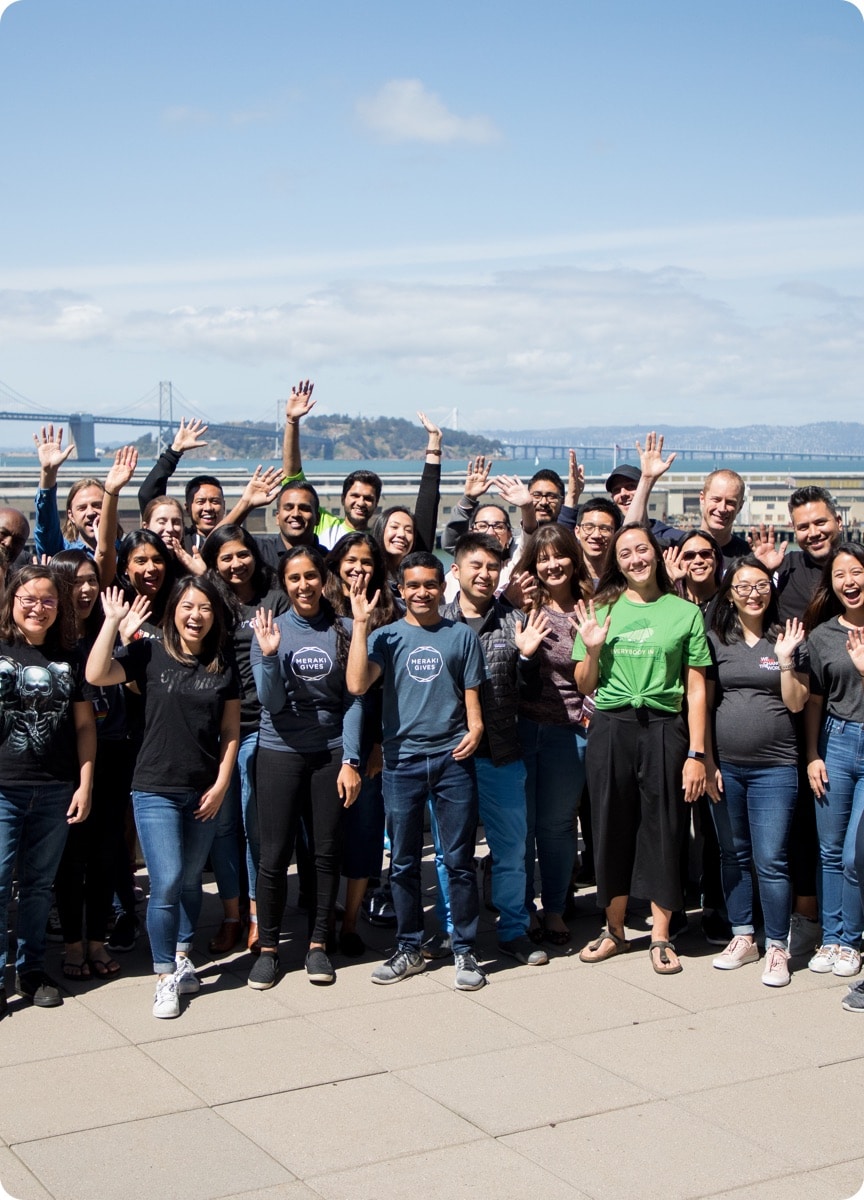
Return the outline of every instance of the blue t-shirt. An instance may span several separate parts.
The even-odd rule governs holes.
[[[455,748],[467,732],[464,695],[466,689],[478,687],[487,677],[479,638],[465,623],[443,619],[432,628],[415,625],[403,620],[381,627],[370,636],[368,648],[369,659],[383,670],[383,744],[385,763],[390,769],[414,757],[441,753]]]

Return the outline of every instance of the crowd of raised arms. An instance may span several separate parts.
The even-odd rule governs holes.
[[[207,861],[212,865],[224,916],[208,953],[249,952],[249,987],[266,991],[280,979],[279,945],[291,862],[296,856],[300,906],[309,913],[305,970],[314,985],[335,983],[334,961],[366,955],[361,919],[394,928],[392,954],[371,970],[373,984],[392,985],[452,955],[457,990],[478,990],[487,980],[476,950],[479,904],[475,858],[478,823],[489,850],[482,863],[501,954],[529,968],[547,964],[549,947],[568,947],[574,888],[595,883],[606,925],[578,953],[590,965],[630,951],[628,912],[650,912],[649,969],[670,976],[683,970],[674,942],[688,927],[685,898],[693,846],[701,848],[701,926],[720,972],[762,962],[761,983],[784,987],[794,966],[850,978],[844,1009],[864,1012],[864,981],[858,982],[864,920],[864,549],[845,538],[833,496],[820,487],[799,488],[787,500],[796,547],[775,543],[773,528],[733,533],[746,494],[743,478],[729,469],[710,473],[700,493],[701,523],[687,532],[647,518],[650,492],[673,461],[653,432],[636,445],[640,464],[615,467],[601,496],[584,497],[584,475],[572,451],[567,479],[541,469],[526,484],[476,457],[442,539],[453,565],[435,555],[443,435],[421,412],[428,443],[415,507],[381,507],[382,480],[370,470],[353,471],[343,482],[341,515],[325,513],[301,463],[301,421],[315,404],[308,380],[294,388],[287,404],[282,469],[257,469],[230,513],[217,476],[191,478],[182,501],[166,493],[182,454],[205,447],[206,425],[185,421],[138,490],[142,524],[124,535],[118,524],[118,499],[137,469],[135,448],[119,449],[104,479],[76,479],[59,513],[56,477],[72,451],[51,426],[35,435],[40,471],[33,539],[24,513],[0,509],[0,910],[17,895],[15,990],[39,1008],[62,1005],[61,987],[45,970],[46,928],[55,903],[64,945],[62,974],[73,981],[113,979],[138,937],[133,845],[137,831],[149,885],[146,924],[156,981],[153,1016],[171,1018],[201,985],[191,960]],[[426,927],[420,882],[427,808],[437,856],[436,927]],[[275,504],[276,534],[252,536],[244,526],[250,511]]]

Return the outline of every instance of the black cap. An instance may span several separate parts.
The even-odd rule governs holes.
[[[641,472],[639,468],[635,466],[627,464],[620,464],[610,473],[605,482],[605,488],[607,492],[611,492],[610,484],[614,479],[619,478],[626,479],[638,484],[641,478]]]

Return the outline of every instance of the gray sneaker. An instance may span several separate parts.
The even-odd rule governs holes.
[[[515,959],[523,965],[536,966],[547,964],[549,960],[546,951],[533,943],[528,937],[523,935],[512,940],[498,943],[498,948],[501,953]]]
[[[864,1012],[864,979],[854,985],[850,986],[849,990],[841,1003],[842,1008],[847,1011],[854,1012]]]
[[[453,952],[451,935],[438,932],[422,943],[421,951],[425,960],[434,960],[449,957]]]
[[[454,955],[454,959],[456,968],[455,985],[456,990],[476,991],[486,985],[487,981],[486,974],[477,962],[472,953],[460,953]]]
[[[373,982],[377,984],[391,984],[413,975],[421,973],[426,969],[426,960],[420,952],[409,949],[399,949],[387,960],[374,969],[371,976]]]

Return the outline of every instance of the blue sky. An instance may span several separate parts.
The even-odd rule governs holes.
[[[3,253],[0,257],[0,382],[41,405],[122,413],[165,378],[212,418],[273,418],[275,403],[299,377],[313,377],[321,411],[412,416],[417,407],[475,430],[632,421],[647,426],[864,419],[860,398],[864,364],[864,18],[848,0],[537,0],[442,0],[423,6],[392,0],[298,3],[288,0],[17,0],[0,17]]]

